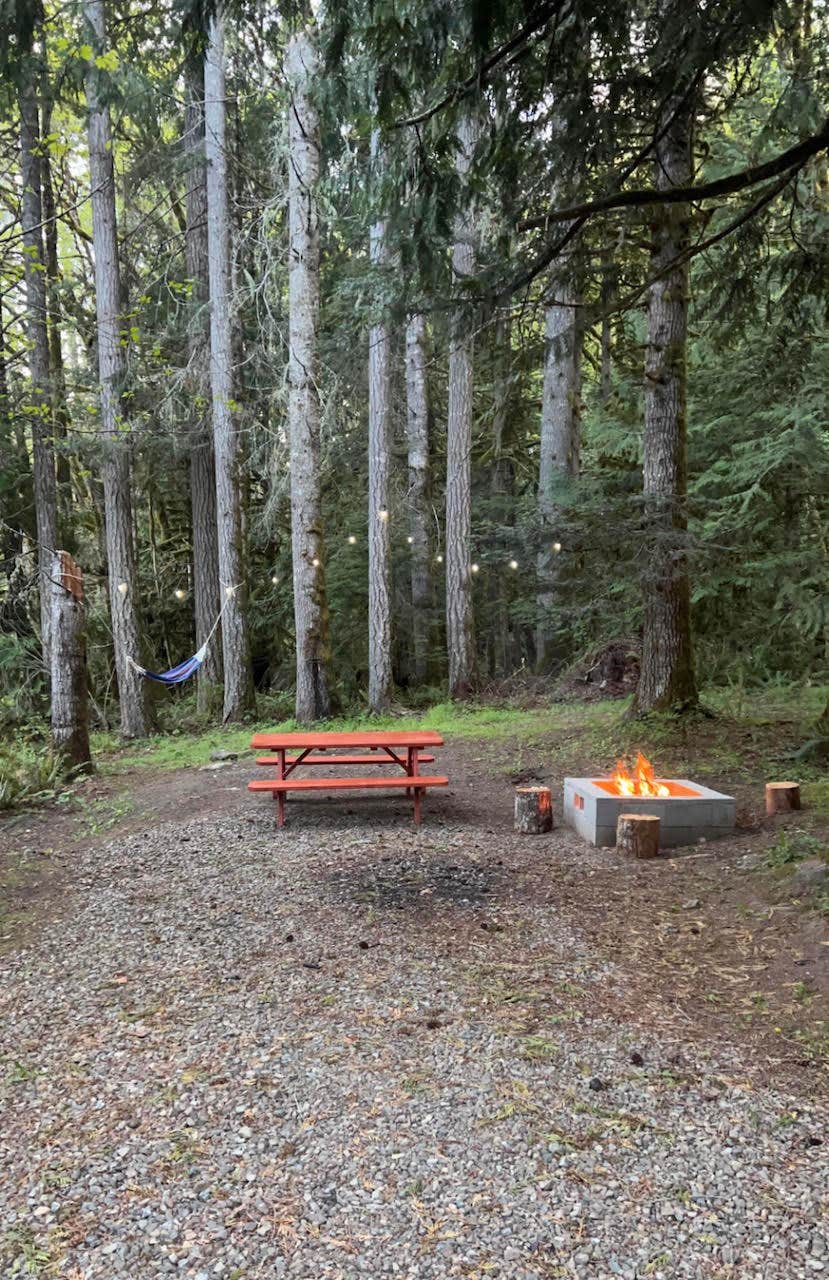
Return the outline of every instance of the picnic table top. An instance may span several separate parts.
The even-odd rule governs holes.
[[[437,731],[418,729],[405,730],[360,730],[352,732],[315,732],[257,733],[252,736],[251,748],[276,750],[296,748],[349,747],[361,746],[366,747],[426,747],[443,745],[443,739]]]

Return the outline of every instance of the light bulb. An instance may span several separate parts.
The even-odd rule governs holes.
[[[409,545],[413,544],[414,540],[413,536],[409,535],[406,540]]]
[[[229,599],[233,596],[235,588],[231,585],[225,586],[225,596]]]
[[[179,588],[174,591],[174,596],[176,600],[181,601],[185,600],[186,593],[183,589]]]
[[[436,562],[439,564],[443,563],[443,556],[439,553],[436,557]]]
[[[314,557],[312,560],[312,566],[316,568],[320,566],[320,561],[318,557]]]
[[[380,509],[378,512],[378,518],[381,522],[385,522],[389,519],[389,514],[388,510],[384,509]]]
[[[280,580],[278,576],[274,574],[271,578],[271,582],[274,586],[278,585],[278,584]]]
[[[473,562],[470,567],[470,569],[473,574],[477,574],[479,571],[479,567],[478,563]]]
[[[128,584],[125,582],[120,582],[117,587],[118,593],[123,596],[127,595],[128,589]]]
[[[559,553],[562,549],[562,545],[558,540],[552,544],[552,549],[555,553]]]
[[[353,535],[349,535],[347,541],[349,545],[355,545],[357,540],[355,535],[351,534]]]
[[[518,567],[518,563],[515,559],[511,559],[509,563],[509,568],[512,570],[517,570],[519,566]]]

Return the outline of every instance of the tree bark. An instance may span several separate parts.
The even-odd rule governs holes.
[[[451,327],[448,366],[448,396],[445,535],[446,539],[446,624],[450,696],[456,700],[470,696],[474,676],[474,639],[472,601],[471,546],[471,470],[474,336],[468,308],[457,305],[450,322]],[[468,205],[457,215],[452,260],[454,279],[460,287],[474,275],[476,264],[476,241],[472,206]],[[456,169],[462,182],[469,172],[478,134],[475,122],[469,114],[459,121]]]
[[[185,72],[184,150],[186,166],[186,253],[191,292],[188,328],[188,368],[187,389],[190,405],[188,418],[193,561],[193,590],[196,645],[199,650],[208,637],[220,607],[215,465],[213,439],[209,413],[210,379],[209,282],[207,220],[207,183],[204,144],[204,64],[200,55],[189,57]],[[215,693],[222,680],[221,640],[218,629],[209,641],[205,658],[197,677],[197,710],[203,714],[212,711]]]
[[[536,657],[539,667],[550,661],[550,640],[556,628],[555,612],[557,601],[558,556],[553,546],[560,532],[561,500],[569,482],[578,476],[580,467],[580,421],[582,332],[578,291],[565,262],[564,269],[553,272],[548,287],[555,300],[545,311],[545,351],[540,440],[538,501],[542,543],[538,558],[538,573],[541,589],[538,600],[539,618],[536,634]]]
[[[642,859],[653,858],[659,854],[660,822],[659,817],[645,814],[621,813],[617,820],[616,847],[618,852],[624,855]]]
[[[229,207],[227,166],[224,28],[222,11],[218,10],[210,20],[205,61],[205,93],[204,97],[208,268],[210,307],[210,375],[215,473],[219,579],[222,590],[222,647],[224,671],[223,722],[239,722],[254,703],[247,619],[246,570],[242,531],[242,496],[243,488],[241,443],[234,416],[231,319]]]
[[[410,316],[406,330],[406,370],[409,534],[411,538],[411,586],[413,673],[417,682],[423,684],[428,677],[430,625],[433,599],[430,554],[430,489],[429,416],[426,348],[427,338],[425,317],[418,312]]]
[[[368,390],[368,703],[372,713],[379,714],[388,709],[392,691],[390,535],[389,516],[390,449],[390,327],[387,313],[381,297],[375,302],[376,319],[369,329]],[[379,220],[370,227],[370,258],[375,274],[376,293],[382,295],[383,285],[382,274],[388,263],[385,221]],[[382,167],[379,133],[376,129],[372,135],[371,148],[375,179],[379,183]]]
[[[800,784],[791,782],[770,782],[765,784],[765,806],[767,815],[772,816],[778,813],[800,810],[801,806]]]
[[[541,786],[519,787],[515,791],[514,814],[514,830],[522,834],[542,834],[550,832],[553,828],[553,812],[550,788]]]
[[[127,661],[139,654],[138,602],[133,535],[129,430],[120,402],[125,366],[121,342],[120,285],[111,125],[102,73],[93,59],[107,50],[104,0],[83,0],[94,55],[86,71],[89,155],[94,253],[98,364],[101,412],[100,429],[111,623],[119,697],[122,735],[130,739],[147,734],[148,720],[145,682]]]
[[[504,456],[505,443],[510,426],[513,408],[511,330],[510,310],[503,308],[496,316],[494,334],[496,371],[493,419],[493,456],[490,488],[495,504],[495,518],[499,524],[515,526],[514,471],[512,460]],[[511,664],[510,659],[509,579],[501,572],[490,574],[490,676],[506,675]],[[504,247],[505,252],[509,252],[508,242]]]
[[[88,730],[88,711],[83,588],[80,572],[66,551],[56,551],[50,560],[49,591],[51,650],[51,723],[53,748],[68,773],[90,772],[92,762]]]
[[[285,56],[285,74],[291,96],[289,111],[289,407],[292,552],[297,674],[296,683],[296,719],[305,724],[330,715],[328,615],[325,583],[320,478],[320,408],[318,386],[318,338],[320,287],[320,249],[316,190],[320,169],[319,119],[311,93],[319,69],[318,56],[306,29],[289,40]]]
[[[64,546],[73,544],[71,524],[72,496],[70,460],[66,448],[70,420],[67,398],[62,342],[63,317],[60,296],[61,273],[58,252],[58,226],[52,174],[52,163],[47,148],[41,157],[42,212],[44,223],[44,233],[48,334],[53,427],[55,440],[57,495],[57,516],[60,540]],[[51,131],[52,101],[44,103],[42,137],[47,137]]]
[[[23,73],[28,75],[19,92],[22,195],[21,212],[30,389],[26,410],[31,426],[35,510],[37,531],[41,634],[41,645],[44,669],[48,676],[50,669],[50,593],[49,580],[52,560],[58,540],[57,502],[47,320],[47,301],[42,229],[42,196],[37,72],[32,58]]]
[[[689,206],[670,203],[656,207],[652,229],[651,273],[657,277],[648,293],[648,328],[645,368],[643,458],[647,556],[643,582],[643,641],[641,673],[636,706],[641,714],[654,709],[687,708],[697,703],[690,619],[690,584],[686,542],[687,446],[687,326],[689,275],[687,261],[667,271],[667,265],[687,248],[689,241]],[[681,106],[677,98],[670,97],[663,110],[675,118],[656,146],[655,181],[660,190],[689,185],[692,169],[692,106]]]

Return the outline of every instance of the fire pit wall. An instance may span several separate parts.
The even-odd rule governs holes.
[[[734,798],[687,780],[667,780],[673,794],[666,798],[651,798],[613,794],[610,779],[564,778],[564,821],[589,842],[600,847],[615,846],[617,820],[620,813],[642,813],[660,817],[660,847],[672,847],[696,843],[702,838],[711,839],[731,834],[735,824],[735,802]]]

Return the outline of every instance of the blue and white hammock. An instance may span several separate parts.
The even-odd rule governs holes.
[[[170,687],[184,683],[196,673],[204,662],[210,642],[218,627],[225,609],[235,593],[237,586],[225,588],[226,598],[212,627],[203,644],[195,654],[167,671],[159,673],[151,671],[138,663],[127,654],[127,664],[138,674],[147,679]]]

